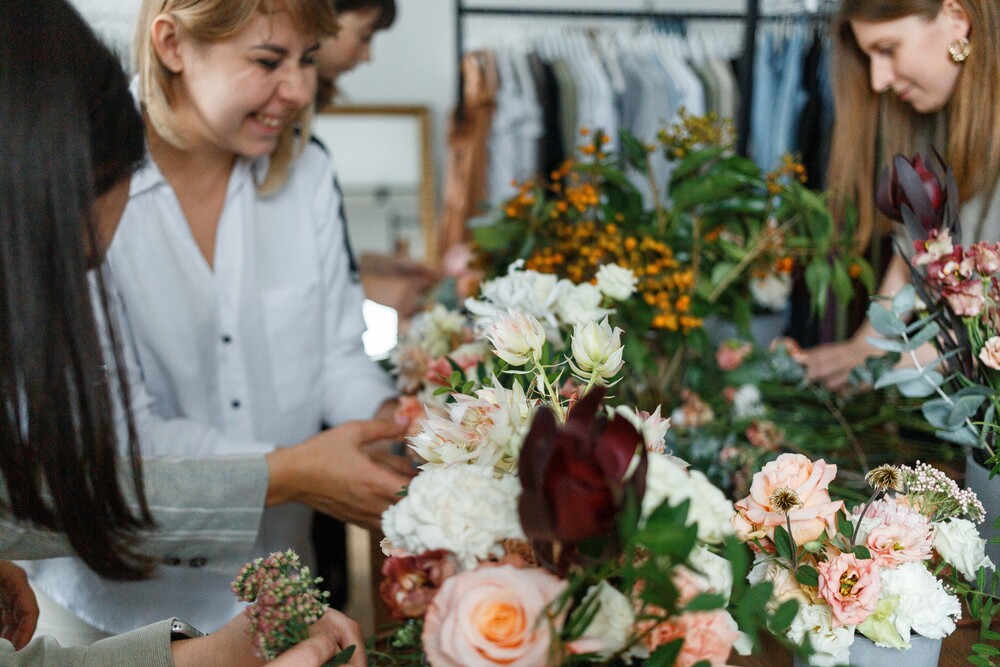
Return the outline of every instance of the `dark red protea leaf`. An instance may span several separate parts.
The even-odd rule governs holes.
[[[951,171],[935,151],[936,168],[931,168],[930,161],[919,154],[910,159],[898,154],[893,158],[893,170],[884,168],[878,183],[876,195],[876,203],[880,211],[892,219],[904,223],[914,241],[926,240],[931,230],[947,227],[953,228],[957,219],[957,192]]]

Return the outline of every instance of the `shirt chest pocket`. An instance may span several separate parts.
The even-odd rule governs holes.
[[[284,409],[306,408],[310,404],[320,404],[322,396],[321,382],[324,356],[323,311],[319,281],[263,290],[262,297],[267,338],[276,402]]]

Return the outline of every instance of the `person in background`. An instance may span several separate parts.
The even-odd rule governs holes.
[[[0,392],[4,406],[0,419],[0,558],[39,558],[76,553],[96,574],[113,579],[136,580],[152,575],[157,556],[181,536],[202,547],[208,540],[201,534],[210,498],[219,494],[204,476],[224,483],[223,468],[184,461],[142,463],[128,386],[127,345],[107,307],[114,287],[99,262],[121,216],[132,172],[143,158],[143,129],[117,58],[99,42],[75,10],[62,0],[9,0],[0,14],[0,140],[5,148],[0,164],[0,329]],[[211,637],[172,640],[172,618],[85,648],[62,648],[49,637],[31,638],[37,608],[22,569],[0,560],[0,664],[11,666],[68,664],[212,666],[257,664],[246,616],[240,614]],[[273,667],[320,666],[342,646],[364,644],[356,623],[331,610],[312,627],[313,637],[272,663]],[[264,472],[248,485],[261,491],[255,499],[237,484],[230,498],[262,502],[268,469],[262,458],[255,466]],[[192,513],[169,498],[177,490],[189,492],[200,512]],[[202,482],[193,489],[171,483],[173,475]],[[231,515],[223,523],[238,529],[243,521]],[[246,460],[235,460],[235,470],[249,471]],[[362,650],[350,664],[366,665]],[[118,424],[126,424],[123,440]],[[274,489],[287,494],[293,487]]]
[[[834,27],[834,91],[836,115],[828,182],[835,195],[856,202],[859,218],[859,241],[864,244],[879,230],[875,208],[875,177],[896,153],[908,156],[936,148],[954,171],[961,201],[962,243],[1000,240],[1000,10],[996,0],[842,0]],[[877,333],[866,320],[850,339],[807,349],[803,357],[810,379],[838,389],[847,384],[850,371],[868,356],[883,354],[866,341]],[[878,291],[882,295],[893,295],[909,281],[908,259],[894,252]],[[903,237],[896,243],[904,249],[913,247],[909,240]]]
[[[123,216],[105,258],[120,294],[117,316],[129,326],[144,381],[159,419],[138,425],[144,456],[195,458],[279,453],[290,444],[337,436],[322,428],[375,415],[392,423],[396,408],[391,380],[363,353],[360,286],[352,282],[329,162],[324,152],[307,140],[316,84],[315,58],[322,38],[336,31],[336,19],[328,0],[144,0],[139,14],[134,51],[138,74],[135,91],[145,120],[149,159],[133,176]],[[31,577],[42,604],[41,624],[83,641],[132,629],[172,608],[200,629],[213,631],[242,607],[228,587],[234,575],[208,571],[204,559],[170,559],[153,580],[135,583],[101,581],[76,560],[31,565]],[[324,466],[337,465],[339,476],[317,482],[311,495],[338,495],[341,502],[327,513],[372,527],[410,477],[375,462],[354,440],[331,445]],[[266,509],[256,543],[245,559],[293,548],[311,568],[315,564],[309,535],[312,512],[302,504],[288,503]]]
[[[317,109],[321,110],[334,104],[338,92],[337,83],[340,77],[372,59],[372,43],[376,34],[391,27],[396,17],[396,0],[333,0],[340,28],[335,36],[324,40],[317,55],[318,84],[316,98]],[[377,253],[362,253],[356,264],[367,298],[395,309],[403,321],[413,315],[422,305],[423,296],[439,281],[438,273],[422,263],[400,255]],[[337,147],[327,147],[335,152]]]

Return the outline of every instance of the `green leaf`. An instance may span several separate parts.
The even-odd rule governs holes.
[[[496,251],[504,248],[514,241],[518,240],[528,232],[523,224],[515,223],[501,223],[472,228],[473,237],[476,243],[486,251]]]
[[[324,667],[337,667],[348,664],[356,650],[356,646],[352,645],[339,652],[324,664]]]
[[[795,579],[800,583],[806,586],[818,587],[818,573],[816,569],[809,565],[802,565],[795,570]]]
[[[650,667],[673,667],[683,645],[683,638],[680,638],[660,646],[651,654],[647,664]]]
[[[837,520],[838,533],[843,536],[849,539],[853,535],[854,525],[843,512],[838,512],[836,516]]]
[[[861,257],[855,257],[852,262],[859,267],[860,271],[859,279],[868,294],[874,293],[876,289],[876,283],[874,271],[869,263]]]
[[[892,298],[893,312],[897,314],[903,314],[912,311],[915,305],[916,295],[915,289],[912,284],[907,284],[896,293]]]
[[[775,526],[774,537],[774,542],[778,554],[789,561],[794,560],[794,544],[790,535],[784,526]]]
[[[853,550],[854,555],[859,559],[866,560],[870,560],[872,557],[869,549],[862,545],[856,545]]]
[[[705,611],[709,611],[722,608],[726,606],[726,600],[724,596],[716,594],[702,593],[695,597],[684,606],[684,611],[688,612]]]
[[[798,600],[790,599],[782,603],[775,611],[768,621],[768,627],[775,633],[779,634],[785,631],[790,625],[797,614],[799,607]]]
[[[853,283],[843,263],[840,259],[834,259],[833,264],[832,287],[834,292],[838,299],[845,302],[849,301],[853,295]]]
[[[717,146],[701,150],[695,151],[689,154],[676,166],[671,175],[671,185],[672,185],[701,169],[702,166],[709,161],[721,155],[726,150],[722,147]]]
[[[645,146],[640,142],[636,138],[632,133],[626,130],[622,130],[619,134],[621,145],[621,151],[627,163],[644,175],[647,173],[647,152]]]
[[[869,322],[877,332],[883,336],[890,338],[897,338],[904,334],[906,330],[906,325],[900,317],[887,309],[878,302],[872,302],[868,308],[867,315]]]
[[[974,416],[977,412],[980,406],[986,401],[986,397],[974,395],[966,395],[953,400],[953,404],[945,426],[946,430],[952,430],[958,428],[968,419]]]

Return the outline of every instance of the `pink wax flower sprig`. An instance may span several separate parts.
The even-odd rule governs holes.
[[[291,548],[285,552],[274,552],[266,558],[258,558],[244,566],[230,586],[240,601],[255,603],[245,611],[251,621],[249,632],[254,638],[255,652],[262,660],[272,660],[288,649],[309,637],[309,626],[321,618],[328,607],[326,600],[330,593],[317,588],[323,578],[313,577],[308,567],[302,566],[297,554]],[[326,667],[345,664],[353,655],[356,647],[350,646],[329,660]]]

